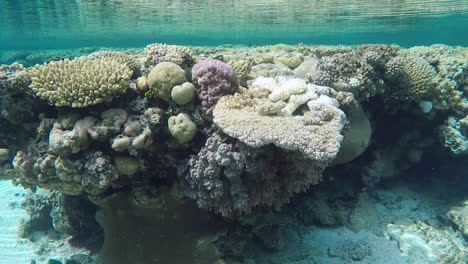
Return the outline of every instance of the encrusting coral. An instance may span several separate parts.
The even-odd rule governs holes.
[[[237,75],[230,65],[218,60],[210,59],[206,59],[193,66],[192,71],[192,81],[196,88],[196,92],[201,103],[201,109],[206,118],[211,118],[213,109],[220,98],[226,95],[233,94],[238,91],[239,83]]]
[[[124,93],[128,87],[128,82],[133,74],[133,72],[128,65],[116,60],[111,56],[98,56],[97,58],[89,57],[83,57],[73,60],[66,59],[61,61],[54,61],[41,65],[35,66],[28,71],[32,79],[30,87],[37,96],[48,101],[58,107],[66,106],[76,108],[80,108],[101,103],[102,102],[112,100],[114,96]]]

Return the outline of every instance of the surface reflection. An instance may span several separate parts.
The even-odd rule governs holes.
[[[12,40],[26,38],[42,39],[47,38],[100,38],[120,36],[130,37],[177,38],[202,37],[214,39],[230,38],[244,41],[256,36],[266,38],[285,33],[308,34],[317,37],[341,34],[374,32],[379,33],[400,31],[412,27],[420,27],[446,16],[459,16],[459,23],[468,22],[468,0],[438,0],[428,1],[406,0],[373,0],[369,1],[355,0],[339,1],[325,0],[303,1],[275,0],[222,0],[120,0],[5,0],[0,2],[0,40]]]

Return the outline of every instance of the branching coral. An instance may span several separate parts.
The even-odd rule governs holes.
[[[238,141],[227,138],[218,134],[213,134],[207,140],[204,146],[197,155],[192,156],[186,164],[181,164],[178,169],[179,175],[185,178],[187,184],[186,189],[188,196],[195,200],[199,206],[232,217],[251,212],[255,208],[263,206],[273,206],[277,208],[287,202],[296,193],[305,191],[312,184],[317,184],[321,177],[322,168],[317,162],[307,159],[299,153],[286,151],[270,146],[259,148],[252,148]]]
[[[136,59],[136,58],[132,56],[122,52],[108,51],[100,51],[102,52],[97,52],[90,55],[89,58],[97,59],[102,58],[107,58],[117,62],[121,64],[127,65],[133,73],[133,77],[135,77],[140,71],[140,65]]]
[[[62,61],[55,61],[42,65],[35,66],[28,71],[32,78],[31,88],[37,96],[48,101],[58,107],[67,106],[77,108],[85,107],[107,101],[111,100],[113,97],[126,91],[128,87],[128,83],[133,73],[131,69],[125,64],[110,57],[103,56],[98,58],[86,57],[82,57],[71,61],[67,59]]]

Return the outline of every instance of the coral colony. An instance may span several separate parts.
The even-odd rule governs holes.
[[[278,45],[253,48],[193,48],[152,43],[142,51],[103,51],[84,56],[56,59],[31,67],[14,64],[0,66],[0,178],[33,190],[41,188],[53,191],[63,201],[80,197],[75,209],[62,211],[61,217],[71,212],[84,214],[84,203],[97,209],[96,218],[101,227],[93,222],[95,217],[68,217],[67,235],[103,228],[105,237],[97,263],[146,263],[156,257],[163,263],[238,263],[248,252],[248,242],[265,249],[282,249],[285,221],[280,211],[295,207],[296,217],[307,223],[323,222],[327,225],[341,225],[346,222],[355,227],[363,224],[355,214],[348,217],[328,206],[322,198],[305,204],[294,199],[312,188],[343,180],[336,175],[349,171],[359,162],[361,191],[353,213],[370,207],[365,191],[384,179],[420,162],[423,151],[436,148],[455,156],[468,155],[468,49],[438,45],[405,49],[388,45],[335,46]],[[398,241],[402,253],[417,251],[430,263],[465,263],[468,253],[461,234],[468,235],[468,208],[466,203],[451,209],[447,214],[455,229],[448,229],[423,223],[393,223],[383,228],[390,239]],[[396,140],[382,130],[406,131],[406,136]],[[430,126],[430,131],[420,131],[407,123],[409,115],[411,122]],[[385,119],[390,121],[388,129],[382,126]],[[334,190],[324,188],[319,196]],[[59,202],[55,206],[72,206]]]

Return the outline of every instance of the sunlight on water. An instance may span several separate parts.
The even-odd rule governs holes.
[[[236,1],[202,0],[191,1],[175,0],[127,0],[123,1],[109,0],[105,1],[87,0],[66,1],[62,0],[27,0],[23,1],[5,0],[0,2],[0,48],[23,46],[57,45],[58,41],[64,47],[90,45],[105,45],[118,46],[143,45],[149,42],[167,42],[196,45],[210,44],[258,44],[282,42],[322,43],[326,44],[376,42],[393,43],[392,38],[388,34],[426,35],[419,42],[438,42],[460,44],[468,42],[461,35],[442,36],[444,29],[459,27],[461,31],[464,24],[468,23],[468,0],[442,0],[424,1],[406,0],[362,1],[355,0],[345,1],[294,1],[278,0]],[[400,43],[406,38],[400,36]],[[426,34],[432,30],[435,34]]]

